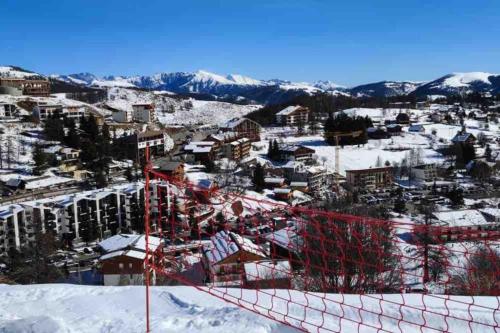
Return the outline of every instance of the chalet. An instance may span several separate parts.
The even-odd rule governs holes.
[[[297,105],[295,106],[290,106],[280,111],[276,115],[276,122],[283,126],[295,126],[299,124],[306,124],[308,121],[310,112],[309,108]]]
[[[390,124],[386,126],[387,132],[391,135],[400,135],[402,131],[402,126],[398,124]]]
[[[292,269],[289,260],[261,260],[263,261],[248,262],[244,264],[244,288],[253,289],[267,289],[269,288],[290,289],[291,287]]]
[[[225,231],[221,231],[210,238],[211,242],[203,246],[203,263],[211,284],[214,286],[241,286],[245,280],[245,275],[244,264],[268,259],[266,254],[263,248],[255,244],[250,240],[232,232]]]
[[[184,178],[184,163],[177,161],[164,161],[166,162],[161,162],[158,169],[160,172],[173,179],[182,181]]]
[[[284,175],[290,182],[290,184],[299,182],[302,183],[307,183],[308,193],[313,194],[318,194],[329,188],[332,182],[332,174],[328,172],[326,168],[322,166],[312,166],[308,167],[300,162],[290,161],[280,168],[284,170]]]
[[[414,124],[416,125],[411,125],[408,130],[410,132],[421,133],[425,132],[425,129],[423,125],[419,124]]]
[[[303,146],[299,145],[279,144],[279,156],[280,160],[285,161],[300,161],[306,163],[312,162],[312,157],[316,150]]]
[[[265,177],[264,179],[264,183],[266,187],[267,188],[272,189],[270,188],[275,188],[282,187],[286,185],[285,180],[284,178],[278,177]]]
[[[100,270],[104,278],[104,285],[110,286],[125,285],[143,285],[144,261],[146,258],[146,244],[144,235],[120,234],[106,239],[99,243],[98,247],[103,255],[99,258]],[[149,250],[155,251],[162,246],[161,238],[155,237],[149,237]]]
[[[275,199],[284,201],[288,201],[292,199],[293,197],[293,190],[289,188],[283,188],[279,187],[281,188],[275,188],[274,187],[273,192]]]
[[[388,186],[392,184],[392,167],[379,167],[377,168],[362,169],[352,170],[346,170],[346,182],[350,185],[359,188],[365,188],[370,190],[374,190],[378,188],[382,188]]]
[[[144,123],[148,123],[153,122],[156,118],[155,108],[154,104],[133,104],[132,107],[133,110],[132,117],[134,121]]]
[[[253,142],[260,141],[260,137],[261,127],[258,123],[250,119],[246,118],[234,118],[222,126],[221,129],[224,132],[234,132],[238,134],[240,138],[246,138]]]
[[[215,149],[216,143],[212,141],[201,141],[195,142],[193,141],[183,147],[183,150],[186,155],[186,161],[191,162],[198,162],[203,163],[214,160],[216,156],[216,151]]]
[[[283,228],[266,235],[265,239],[269,242],[270,246],[269,250],[271,258],[276,259],[284,259],[289,261],[294,269],[299,268],[302,262],[301,258],[301,254],[304,244],[304,240],[300,233],[298,228],[293,221],[288,221],[287,226]]]
[[[500,223],[496,222],[490,222],[477,210],[468,209],[464,210],[441,211],[433,213],[433,217],[435,220],[431,229],[431,233],[443,240],[451,241],[468,240],[472,240],[485,237],[489,237],[491,232],[498,232],[500,229]],[[416,227],[418,233],[419,227]]]
[[[461,133],[457,133],[451,140],[451,142],[456,143],[460,143],[473,145],[476,141],[476,137],[471,133],[463,132],[459,132]]]
[[[63,162],[64,161],[69,161],[78,160],[80,155],[80,150],[67,147],[63,147],[65,148],[61,148],[57,153],[57,154]]]
[[[50,94],[50,82],[45,79],[32,79],[16,78],[9,77],[5,78],[0,78],[0,87],[9,87],[20,90],[22,94],[27,95],[43,97],[48,97]]]

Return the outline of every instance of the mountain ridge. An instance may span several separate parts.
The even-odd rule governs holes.
[[[210,95],[217,99],[231,100],[250,103],[271,104],[280,103],[303,94],[309,94],[324,93],[349,95],[356,98],[363,97],[389,97],[407,95],[414,95],[418,97],[433,95],[442,95],[447,96],[475,92],[496,94],[500,93],[500,74],[495,74],[484,72],[456,72],[442,76],[434,80],[423,82],[386,80],[359,85],[352,87],[346,87],[329,80],[319,80],[313,83],[301,82],[295,82],[279,79],[261,80],[238,74],[222,75],[203,70],[193,72],[163,72],[150,75],[120,76],[111,75],[99,76],[89,72],[84,72],[65,75],[53,74],[45,77],[75,85],[103,88],[115,87],[136,88],[167,91],[179,94],[197,94]],[[0,76],[5,76],[9,71],[19,77],[36,75],[44,76],[15,66],[0,66]]]

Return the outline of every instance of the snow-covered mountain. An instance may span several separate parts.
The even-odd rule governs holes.
[[[298,83],[282,80],[260,80],[233,73],[225,76],[201,70],[193,73],[185,72],[160,73],[149,76],[135,76],[127,77],[115,76],[99,77],[89,73],[52,76],[66,82],[79,83],[90,86],[107,87],[115,86],[120,87],[135,87],[139,88],[169,91],[182,94],[191,93],[212,95],[218,98],[229,100],[244,101],[255,103],[278,103],[305,93],[312,94],[327,90],[307,83]],[[328,91],[338,86],[330,82]]]
[[[19,67],[13,66],[0,66],[0,78],[3,77],[24,78],[31,78],[42,77],[44,76],[37,73],[29,71]]]
[[[394,81],[380,81],[382,82],[371,83],[357,86],[349,89],[349,91],[353,96],[358,97],[363,97],[367,96],[376,97],[389,97],[402,95],[406,95],[411,93],[420,86],[425,83],[420,82],[416,82],[404,81],[400,82]]]
[[[449,74],[432,81],[426,82],[398,81],[383,81],[365,84],[349,88],[337,84],[331,81],[318,81],[313,83],[295,82],[279,79],[261,80],[237,74],[221,75],[201,70],[194,72],[175,72],[141,76],[98,76],[87,72],[65,75],[52,75],[48,77],[55,82],[62,82],[74,86],[106,88],[112,87],[137,88],[165,91],[181,94],[199,94],[207,96],[213,99],[240,103],[244,102],[256,104],[272,104],[284,102],[301,95],[326,92],[336,95],[350,95],[354,97],[364,97],[368,96],[385,97],[413,94],[417,96],[436,95],[447,95],[480,92],[500,93],[500,75],[481,72],[457,73]],[[0,70],[0,76],[26,77],[31,76],[44,76],[13,66],[2,66]]]
[[[494,74],[483,72],[468,72],[466,73],[457,73],[449,74],[420,86],[413,92],[418,96],[427,95],[447,95],[469,93],[476,92],[497,94],[500,93],[500,74]]]

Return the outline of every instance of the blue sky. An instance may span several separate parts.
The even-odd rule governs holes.
[[[0,64],[14,64],[46,74],[89,71],[98,74],[151,74],[162,71],[191,71],[203,69],[223,74],[236,73],[262,79],[278,78],[300,81],[331,80],[340,84],[351,85],[382,80],[423,80],[432,79],[450,72],[477,71],[500,72],[500,0],[452,0],[367,0],[333,1],[259,0],[245,1],[187,0],[179,1],[145,0],[139,1],[117,0],[0,0]]]

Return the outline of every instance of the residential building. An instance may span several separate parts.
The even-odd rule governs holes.
[[[233,132],[238,133],[240,138],[246,138],[253,142],[260,141],[261,126],[256,122],[247,118],[234,118],[222,126],[221,130],[225,132]]]
[[[309,108],[297,105],[295,106],[290,106],[280,111],[276,115],[276,122],[283,126],[295,126],[299,124],[305,125],[308,121],[310,112]]]
[[[479,210],[467,209],[465,210],[459,210],[441,211],[433,213],[434,220],[432,224],[431,234],[441,240],[452,241],[461,241],[472,240],[489,237],[493,233],[498,236],[500,229],[500,223],[496,221],[489,222]],[[420,232],[421,226],[419,225],[414,228],[416,233]]]
[[[462,132],[458,132],[451,140],[451,142],[456,143],[470,144],[471,145],[475,144],[476,140],[476,138],[472,133]]]
[[[412,175],[414,179],[418,182],[429,182],[433,181],[437,179],[437,174],[436,165],[432,163],[430,164],[422,164],[414,166],[411,169]]]
[[[146,244],[144,235],[120,234],[108,238],[100,242],[98,246],[103,255],[99,258],[100,270],[103,275],[104,286],[133,285],[142,285],[144,282],[144,261],[146,258]],[[164,245],[161,239],[157,237],[150,236],[148,240],[149,250],[156,251]],[[155,275],[153,274],[152,282],[155,284]]]
[[[137,122],[145,123],[149,123],[155,121],[156,119],[155,107],[154,104],[134,104],[132,105],[133,111],[133,120]]]
[[[393,177],[392,176],[392,167],[379,167],[375,168],[352,170],[346,170],[346,182],[350,185],[359,188],[363,188],[371,190],[388,186],[392,184]]]
[[[244,284],[244,277],[245,275],[244,264],[268,259],[263,248],[255,244],[250,240],[232,232],[225,231],[221,231],[210,238],[211,242],[203,246],[203,263],[210,283],[214,286],[240,286]]]
[[[131,111],[125,110],[115,110],[117,111],[113,111],[112,116],[113,121],[121,123],[129,123],[133,121],[133,114]]]
[[[0,86],[5,87],[10,87],[15,88],[21,90],[24,95],[47,97],[50,95],[50,81],[43,79],[34,79],[14,78],[9,77],[5,78],[0,78]]]
[[[297,161],[301,162],[308,163],[312,161],[312,157],[316,150],[303,146],[299,145],[279,144],[279,156],[280,160],[285,161]]]
[[[18,204],[0,208],[0,256],[5,255],[12,250],[20,250],[30,242],[33,240],[33,227],[26,217],[26,213],[21,205],[16,205]]]
[[[291,200],[293,197],[293,190],[289,188],[283,188],[279,187],[281,188],[274,188],[273,190],[274,198],[278,200],[287,201]]]
[[[184,163],[177,161],[164,161],[159,164],[158,171],[166,175],[172,179],[182,181],[184,178]]]
[[[144,162],[146,148],[149,147],[149,154],[153,157],[160,157],[165,156],[166,152],[173,148],[173,140],[163,131],[158,130],[156,131],[147,131],[136,133],[116,139],[125,148],[126,157],[130,159],[135,160],[139,163]]]
[[[82,118],[88,115],[86,107],[81,105],[71,105],[69,106],[60,104],[56,104],[38,103],[33,109],[32,113],[35,118],[40,121],[44,121],[49,118],[58,113],[60,117],[65,117],[71,119],[75,121],[75,123],[79,123]]]
[[[276,188],[283,187],[286,185],[285,180],[285,178],[279,177],[265,177],[264,180],[265,187],[270,189],[272,188]]]
[[[20,249],[33,237],[33,225],[39,224],[41,232],[51,232],[60,239],[67,242],[92,241],[96,239],[102,239],[118,233],[124,233],[132,231],[141,232],[143,227],[144,205],[144,185],[139,183],[124,185],[119,185],[115,187],[44,199],[0,207],[0,257],[6,254],[10,248]],[[151,229],[155,230],[156,226],[153,222]]]
[[[183,147],[183,151],[185,154],[185,158],[186,162],[196,162],[205,163],[210,161],[214,161],[217,154],[216,149],[217,146],[215,142],[211,141],[199,141],[197,142],[193,141]]]
[[[249,289],[290,289],[293,275],[291,266],[289,260],[265,260],[261,261],[248,262],[244,264],[244,280],[243,287]]]
[[[222,149],[223,150],[223,154],[226,158],[237,161],[241,160],[249,156],[251,147],[251,141],[247,138],[242,138],[224,145]]]

